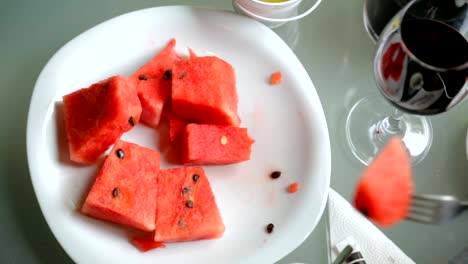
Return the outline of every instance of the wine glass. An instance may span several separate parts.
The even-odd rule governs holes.
[[[432,126],[426,116],[438,114],[448,111],[463,100],[468,93],[467,77],[468,73],[468,43],[462,32],[466,26],[466,11],[463,15],[463,20],[458,19],[456,24],[449,25],[442,20],[435,20],[436,14],[442,10],[428,8],[428,0],[413,0],[397,13],[384,29],[380,35],[374,60],[374,74],[380,92],[389,104],[377,96],[366,97],[360,100],[351,108],[346,121],[346,137],[353,153],[359,161],[368,165],[391,136],[400,135],[414,164],[418,163],[425,157],[432,143]]]

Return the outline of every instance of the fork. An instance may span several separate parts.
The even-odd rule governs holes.
[[[435,195],[421,194],[412,195],[412,202],[410,208],[409,213],[406,218],[408,220],[429,224],[441,224],[446,223],[453,219],[459,215],[464,211],[468,209],[468,201],[462,201],[455,197],[450,195]]]

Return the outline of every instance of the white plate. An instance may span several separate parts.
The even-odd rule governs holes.
[[[466,140],[465,145],[466,143],[466,157],[468,160],[468,131],[467,133]]]
[[[328,193],[331,160],[328,131],[322,107],[312,81],[296,56],[276,34],[259,22],[228,12],[174,6],[153,8],[134,12],[111,19],[79,35],[58,51],[47,64],[38,78],[30,105],[27,130],[27,153],[31,177],[41,209],[54,235],[74,261],[82,263],[271,263],[281,258],[301,244],[316,226],[324,210]],[[226,228],[222,239],[168,244],[167,248],[141,253],[127,241],[126,230],[118,226],[81,215],[78,210],[87,191],[95,176],[97,166],[76,166],[68,161],[60,104],[63,95],[115,74],[129,75],[166,45],[171,36],[177,39],[177,52],[187,55],[187,47],[192,47],[200,56],[212,52],[231,63],[236,70],[239,99],[239,112],[242,122],[256,142],[253,146],[251,161],[234,165],[205,167],[213,188]],[[159,147],[155,131],[140,125],[124,135],[123,139],[153,148]],[[283,83],[277,87],[268,85],[269,75],[278,69],[283,73]],[[293,195],[285,192],[287,185],[295,181],[301,182],[301,190]],[[272,181],[268,176],[272,170],[280,170],[284,173],[278,180]],[[274,234],[267,235],[264,228],[269,223],[275,223]],[[162,159],[162,167],[167,168],[168,164]]]

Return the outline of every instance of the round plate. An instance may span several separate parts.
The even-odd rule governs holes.
[[[228,12],[177,6],[140,10],[111,19],[83,33],[69,42],[52,57],[39,76],[33,94],[29,110],[27,132],[27,150],[30,173],[39,204],[52,231],[60,243],[73,260],[79,263],[220,263],[271,263],[283,257],[303,242],[316,226],[324,210],[330,179],[330,145],[327,127],[322,106],[313,84],[304,68],[291,50],[275,33],[259,22]],[[236,71],[241,126],[248,128],[249,133],[255,140],[250,161],[226,166],[205,166],[226,228],[224,235],[219,239],[179,243],[168,243],[166,248],[141,253],[128,242],[127,230],[117,225],[87,217],[79,213],[80,206],[96,175],[99,165],[81,166],[69,162],[63,121],[62,96],[76,90],[113,75],[129,75],[163,48],[173,36],[177,41],[176,51],[186,56],[188,46],[200,55],[216,54],[232,64]],[[121,138],[154,149],[161,149],[156,131],[140,124]],[[283,74],[283,83],[271,87],[268,82],[271,73],[280,70]],[[300,183],[300,190],[292,195],[286,192],[287,186],[296,181]],[[276,180],[270,179],[269,174],[275,170],[282,170],[282,176]],[[269,223],[275,223],[275,231],[267,235],[264,227]],[[171,167],[163,157],[161,168]]]
[[[465,142],[466,146],[466,157],[468,160],[468,131],[467,133]]]

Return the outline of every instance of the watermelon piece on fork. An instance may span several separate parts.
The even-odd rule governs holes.
[[[413,192],[413,185],[411,173],[411,161],[403,142],[399,136],[394,136],[387,144],[366,169],[359,181],[354,198],[354,205],[361,213],[374,221],[384,227],[388,227],[404,219],[408,214],[411,202],[411,196]]]

